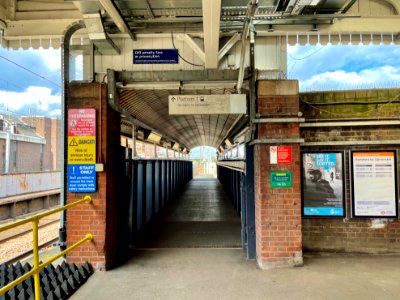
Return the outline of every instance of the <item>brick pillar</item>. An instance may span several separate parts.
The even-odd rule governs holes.
[[[95,269],[106,269],[115,265],[118,256],[117,251],[117,228],[118,224],[117,181],[118,159],[120,140],[120,116],[107,107],[106,94],[106,85],[97,83],[71,83],[69,86],[69,96],[67,108],[96,108],[97,136],[97,158],[102,154],[102,162],[104,165],[104,172],[97,172],[97,193],[67,193],[67,199],[68,203],[75,201],[86,195],[91,195],[93,203],[89,204],[83,204],[75,207],[67,211],[67,245],[70,246],[84,237],[87,233],[91,233],[94,237],[92,242],[85,243],[67,255],[68,262],[72,262],[80,264],[86,261],[90,262]]]
[[[262,269],[302,265],[303,261],[302,257],[301,204],[300,171],[300,142],[299,123],[295,121],[291,122],[293,118],[298,118],[299,106],[298,81],[275,80],[277,81],[259,81],[258,86],[258,113],[261,119],[267,123],[258,123],[258,138],[253,142],[255,146],[254,159],[256,214],[256,239],[257,261]],[[291,146],[291,164],[270,164],[270,146]],[[292,187],[272,187],[271,181],[271,172],[292,172]],[[269,121],[274,118],[279,119],[277,123]]]

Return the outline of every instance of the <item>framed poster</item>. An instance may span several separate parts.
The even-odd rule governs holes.
[[[341,217],[345,216],[345,195],[344,188],[345,184],[344,177],[344,156],[343,152],[302,152],[302,158],[302,213],[303,217]]]
[[[383,151],[352,151],[350,159],[351,165],[351,185],[352,207],[352,213],[354,217],[368,217],[391,218],[398,218],[398,212],[397,174],[397,154],[395,150],[385,150]]]

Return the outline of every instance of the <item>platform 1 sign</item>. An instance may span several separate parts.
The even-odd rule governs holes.
[[[96,110],[91,108],[87,108],[83,109],[68,109],[68,153],[67,157],[68,161],[68,174],[67,178],[68,188],[68,192],[81,193],[96,191],[96,174],[95,170],[96,158]]]
[[[245,114],[247,109],[246,104],[246,94],[226,94],[222,95],[175,95],[169,96],[169,115],[193,115],[216,114]]]

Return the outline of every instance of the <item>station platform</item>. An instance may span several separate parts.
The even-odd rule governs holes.
[[[386,299],[398,299],[400,292],[398,281],[400,277],[400,256],[338,255],[306,255],[304,267],[261,271],[254,260],[245,260],[241,247],[240,228],[240,219],[216,179],[202,179],[189,182],[180,196],[168,204],[144,232],[136,248],[132,249],[132,257],[122,266],[107,272],[97,271],[70,299],[74,300],[87,299],[226,299]]]

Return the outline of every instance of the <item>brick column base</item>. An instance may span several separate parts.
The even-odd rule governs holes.
[[[298,81],[261,81],[258,85],[258,112],[263,120],[280,118],[279,123],[258,123],[258,139],[253,142],[255,144],[254,161],[256,213],[256,237],[257,261],[260,268],[265,269],[294,266],[299,266],[303,264],[302,251],[302,236],[300,170],[300,140],[299,123],[288,123],[289,118],[298,117],[299,108]],[[286,161],[270,162],[271,146],[284,146],[289,147],[292,156]],[[292,175],[292,185],[285,187],[274,187],[271,181],[271,172],[285,172]]]

